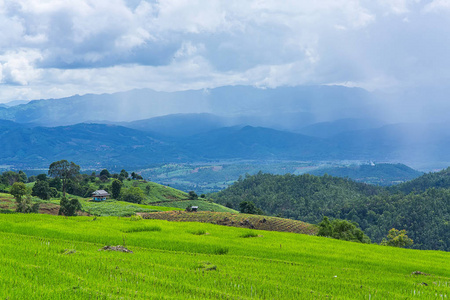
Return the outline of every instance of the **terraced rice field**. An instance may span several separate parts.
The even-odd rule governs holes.
[[[318,230],[316,226],[300,221],[280,218],[247,214],[241,214],[221,212],[204,212],[168,211],[166,212],[156,212],[139,214],[146,219],[156,219],[181,222],[198,222],[229,226],[263,230],[285,232],[301,233],[313,235],[317,234]]]
[[[221,226],[204,223],[180,222],[114,217],[65,217],[46,215],[0,214],[0,299],[7,299],[450,299],[450,253],[434,251],[420,251],[354,243],[307,235]],[[104,250],[103,249],[123,249],[104,246],[114,246],[121,245],[134,253]]]

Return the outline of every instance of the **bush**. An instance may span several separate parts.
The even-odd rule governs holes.
[[[60,202],[60,206],[59,215],[72,216],[77,216],[76,212],[82,209],[82,207],[78,199],[72,199],[70,200],[63,196]]]
[[[318,224],[319,228],[318,236],[322,236],[329,237],[342,240],[358,242],[365,243],[371,243],[370,238],[364,234],[362,230],[359,228],[357,223],[352,223],[346,220],[336,219],[332,221],[329,221],[328,217],[324,217],[322,221]]]
[[[245,238],[258,237],[258,234],[254,232],[248,232],[243,234],[239,237]]]
[[[143,191],[140,188],[136,187],[131,187],[127,189],[124,189],[121,193],[120,199],[123,201],[134,203],[138,203],[138,204],[142,203],[145,198]]]
[[[391,246],[396,247],[408,247],[413,245],[413,240],[408,237],[406,233],[406,230],[400,230],[400,231],[394,228],[392,228],[389,232],[387,236],[387,239],[383,239],[381,243],[381,245]]]
[[[213,254],[219,255],[223,255],[228,253],[229,252],[229,248],[227,247],[217,247],[213,249]]]
[[[202,229],[198,229],[200,230],[190,231],[187,232],[190,233],[194,235],[205,235],[206,233],[206,231]]]

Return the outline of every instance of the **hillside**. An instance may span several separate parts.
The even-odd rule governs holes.
[[[121,191],[125,191],[129,189],[139,189],[143,198],[138,203],[128,202],[121,197],[114,199],[111,197],[105,201],[97,202],[92,200],[91,193],[96,190],[105,189],[111,193],[112,189],[112,179],[101,179],[96,176],[84,174],[79,174],[75,180],[69,182],[67,189],[67,197],[71,199],[74,198],[78,199],[81,205],[81,214],[85,215],[106,216],[130,216],[136,213],[177,210],[183,210],[190,206],[198,206],[198,211],[210,211],[236,213],[238,212],[203,198],[194,199],[190,199],[188,193],[166,186],[143,180],[123,180]],[[58,215],[61,195],[61,185],[55,191],[59,193],[50,197],[50,199],[43,200],[35,196],[31,197],[33,203],[40,203],[39,213]],[[16,202],[11,194],[5,193],[0,193],[0,209],[6,212],[11,212],[16,210]],[[0,173],[0,186],[7,192],[10,190],[11,186],[2,184],[4,179]],[[26,184],[30,192],[37,182],[31,182]],[[54,185],[54,180],[47,177],[47,183]]]
[[[422,175],[423,173],[415,170],[403,164],[398,164],[379,163],[375,164],[369,164],[348,166],[332,167],[321,168],[317,170],[310,171],[309,174],[320,176],[327,174],[331,176],[349,178],[355,181],[360,182],[383,186],[390,186],[414,179]]]
[[[321,177],[310,175],[272,175],[262,173],[240,180],[228,188],[211,196],[216,202],[237,208],[242,201],[252,201],[258,207],[264,210],[266,214],[288,217],[314,224],[320,222],[323,216],[356,221],[373,242],[379,243],[387,234],[391,228],[407,230],[408,236],[414,240],[413,248],[420,249],[429,249],[450,251],[450,189],[439,189],[431,188],[422,193],[405,195],[401,193],[391,193],[386,189],[326,175]]]
[[[139,214],[145,219],[154,219],[181,222],[193,222],[208,223],[227,226],[263,230],[285,232],[301,233],[303,234],[316,235],[318,231],[316,226],[299,221],[274,217],[247,214],[239,213],[240,214],[225,212],[193,212],[174,211],[170,212],[165,212],[143,213]]]
[[[415,179],[398,185],[390,188],[393,192],[398,191],[408,194],[412,192],[415,193],[420,193],[425,191],[430,188],[445,189],[450,189],[450,168],[448,168],[437,172],[431,172],[423,175]]]
[[[315,298],[360,299],[378,298],[385,299],[405,299],[416,296],[433,300],[438,294],[444,299],[449,298],[448,284],[450,280],[447,267],[449,253],[429,251],[425,252],[372,245],[367,245],[299,234],[252,230],[197,223],[181,223],[156,220],[135,220],[128,218],[104,217],[87,217],[65,218],[56,216],[11,214],[0,217],[0,242],[2,246],[0,258],[0,273],[15,276],[0,276],[0,297],[16,299],[87,299],[92,298],[115,299],[181,299],[190,298],[213,299],[223,298],[230,299],[308,299]],[[102,250],[107,245],[125,245],[132,253]],[[256,237],[247,237],[250,233],[255,233]]]
[[[350,207],[355,202],[370,195],[381,193],[384,190],[381,188],[336,177],[328,176],[319,177],[307,174],[297,176],[289,174],[283,175],[278,175],[260,173],[241,179],[231,186],[220,192],[211,194],[210,197],[218,203],[236,208],[239,208],[239,204],[243,201],[252,201],[258,207],[270,215],[280,215],[287,218],[293,218],[311,223],[319,223],[323,215],[328,215],[344,207]]]

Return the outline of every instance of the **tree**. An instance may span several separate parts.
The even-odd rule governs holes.
[[[12,186],[10,192],[10,194],[14,196],[16,200],[16,202],[20,202],[23,196],[27,194],[27,190],[26,185],[22,182],[15,182]]]
[[[77,216],[76,212],[82,209],[82,207],[80,203],[77,199],[74,198],[70,200],[63,196],[60,202],[60,206],[59,215],[72,216]]]
[[[80,166],[79,166],[72,162],[69,163],[67,160],[59,160],[61,161],[53,162],[49,167],[49,169],[48,174],[53,177],[61,179],[62,183],[62,187],[63,197],[65,197],[66,193],[66,188],[68,181],[80,172]]]
[[[400,231],[394,228],[392,228],[389,232],[387,236],[387,239],[383,239],[381,243],[381,245],[391,246],[396,247],[408,247],[412,245],[413,245],[413,240],[408,237],[406,233],[406,230],[400,230]]]
[[[143,191],[138,187],[131,187],[127,189],[125,189],[123,190],[120,197],[123,201],[135,203],[142,203],[145,198]]]
[[[29,213],[37,213],[39,208],[39,204],[37,203],[33,205],[31,199],[32,198],[28,195],[28,192],[26,186],[23,182],[18,182],[14,183],[11,189],[10,193],[15,197],[17,206],[16,211],[16,212]]]
[[[189,191],[188,196],[190,200],[194,200],[198,199],[198,195],[193,191]]]
[[[239,205],[241,214],[242,213],[251,214],[256,214],[261,215],[265,213],[261,210],[262,209],[256,207],[254,203],[251,201],[242,201]]]
[[[45,181],[47,181],[47,174],[43,173],[36,176],[37,181],[38,180]]]
[[[110,172],[106,169],[104,169],[100,172],[99,176],[101,177],[103,175],[107,177],[107,178],[111,177],[111,176]]]
[[[49,184],[47,181],[37,180],[37,181],[33,187],[32,190],[32,195],[35,196],[36,196],[44,200],[48,200],[50,197],[52,192],[51,192]]]
[[[37,179],[37,177],[33,175],[29,177],[28,177],[27,181],[28,183],[35,182]]]
[[[330,222],[330,220],[325,216],[322,221],[318,224],[319,228],[318,236],[324,236],[342,240],[358,242],[365,243],[371,243],[371,240],[363,232],[358,226],[358,224],[354,222],[353,223],[345,220],[336,219]]]
[[[24,172],[20,170],[18,173],[18,181],[25,183],[27,182],[27,176]]]
[[[12,186],[15,182],[19,181],[19,177],[18,174],[12,171],[7,171],[2,174],[2,180],[5,184],[10,185]]]
[[[116,179],[114,179],[111,185],[112,193],[112,197],[116,199],[118,199],[119,198],[122,186],[123,185],[122,182]]]
[[[128,173],[125,169],[122,169],[120,172],[120,178],[124,178],[121,180],[128,178],[129,174]]]

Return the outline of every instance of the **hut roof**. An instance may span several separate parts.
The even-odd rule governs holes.
[[[93,196],[110,196],[110,194],[104,190],[97,190],[93,192],[92,195]]]

